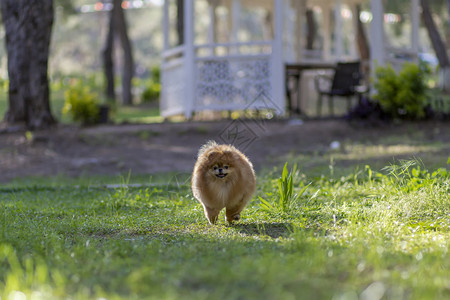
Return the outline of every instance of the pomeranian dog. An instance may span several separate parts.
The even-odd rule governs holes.
[[[226,220],[231,223],[240,219],[241,212],[251,199],[256,189],[256,179],[254,170],[252,164],[246,156],[232,145],[220,145],[212,140],[201,147],[198,154],[198,158],[194,167],[191,182],[192,191],[194,196],[203,206],[205,215],[211,224],[215,224],[222,209],[226,207]]]

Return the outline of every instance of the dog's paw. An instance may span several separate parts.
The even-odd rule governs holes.
[[[236,214],[234,215],[229,218],[227,216],[227,220],[229,223],[233,223],[235,221],[239,221],[241,218],[240,214]]]
[[[218,219],[218,216],[214,216],[216,217],[209,217],[208,220],[211,225],[215,225]]]

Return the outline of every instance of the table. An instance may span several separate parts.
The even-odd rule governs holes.
[[[302,72],[306,70],[318,70],[335,69],[336,64],[332,62],[305,62],[303,63],[289,63],[285,64],[285,74],[286,92],[288,99],[288,110],[291,114],[294,112],[301,115],[302,114],[301,110],[300,83]],[[298,93],[297,94],[296,105],[295,111],[292,107],[293,100],[292,97],[294,92]],[[289,79],[295,79],[295,85],[293,89],[289,89]]]

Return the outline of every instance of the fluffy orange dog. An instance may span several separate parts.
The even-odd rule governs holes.
[[[218,145],[215,141],[211,141],[200,148],[197,161],[194,167],[191,184],[194,197],[203,205],[205,215],[211,224],[215,223],[221,210],[226,207],[226,220],[231,223],[240,219],[240,213],[251,199],[256,187],[256,179],[252,164],[244,154],[234,147],[230,145]]]

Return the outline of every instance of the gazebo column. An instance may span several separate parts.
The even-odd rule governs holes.
[[[335,41],[334,39],[335,51],[335,57],[338,61],[342,59],[343,53],[343,41],[342,34],[343,28],[342,15],[341,13],[342,9],[341,0],[335,0],[334,16],[335,21],[334,28],[334,33]]]
[[[414,53],[418,54],[419,50],[419,33],[420,19],[419,0],[411,0],[411,48]]]
[[[357,38],[358,34],[358,21],[359,17],[358,12],[356,5],[350,5],[351,14],[352,22],[352,34],[350,46],[350,56],[353,58],[357,58],[359,57],[357,44],[358,44]]]
[[[195,60],[194,37],[194,24],[193,20],[194,12],[194,0],[185,0],[184,5],[184,66],[185,70],[186,90],[186,101],[185,118],[191,118],[193,112],[195,97]],[[166,0],[165,3],[169,1]]]
[[[237,43],[239,40],[238,34],[240,26],[240,17],[242,8],[241,4],[241,0],[232,0],[231,7],[231,16],[230,20],[231,24],[231,35],[230,39],[232,43]],[[234,47],[232,47],[232,52],[235,53],[240,51]]]
[[[370,42],[371,64],[371,69],[373,73],[377,65],[385,65],[385,49],[384,26],[384,8],[381,0],[371,0],[371,9],[373,17],[370,26]]]
[[[163,8],[163,50],[165,51],[169,49],[169,1],[164,1]]]
[[[298,62],[302,61],[303,55],[303,42],[302,42],[304,37],[303,34],[303,20],[305,16],[306,10],[306,4],[304,0],[292,0],[296,14],[295,23],[295,47],[296,51],[295,55]]]
[[[293,18],[295,14],[295,11],[291,5],[291,0],[286,0],[283,11],[284,19],[285,32],[285,36],[292,37],[288,39],[283,38],[284,42],[284,49],[283,53],[286,62],[295,62],[296,60],[295,43],[296,29],[295,27],[296,23]]]
[[[285,101],[286,97],[285,92],[285,77],[283,55],[283,0],[273,0],[274,16],[274,37],[272,43],[271,67],[272,71],[271,77],[272,89],[272,102],[277,103],[280,111],[275,113],[282,115],[285,113]]]
[[[326,4],[322,7],[323,31],[323,39],[324,37],[323,46],[323,58],[326,62],[327,61],[331,60],[331,24],[330,20],[331,14],[331,7],[328,2],[327,4]]]
[[[209,5],[208,9],[210,24],[208,28],[207,37],[207,42],[208,44],[212,44],[216,42],[216,37],[215,39],[216,33],[216,14],[217,0],[208,0]],[[213,47],[211,47],[210,51],[210,55],[214,55],[215,52]]]

